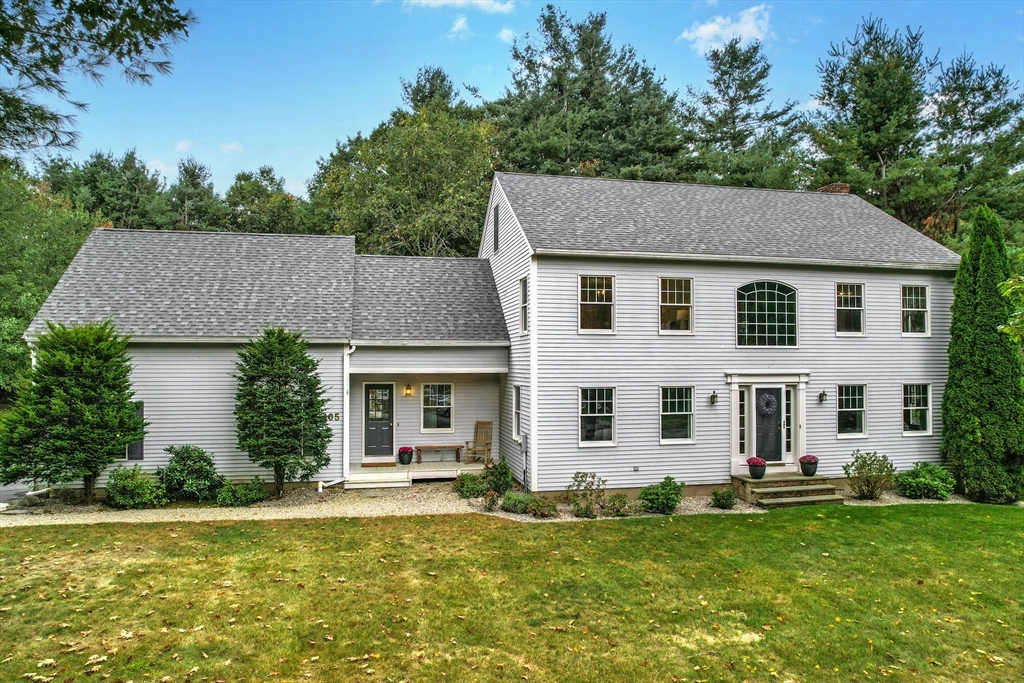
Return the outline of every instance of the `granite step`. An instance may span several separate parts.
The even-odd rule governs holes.
[[[819,505],[844,504],[844,497],[840,495],[819,495],[817,496],[802,496],[783,498],[775,498],[761,499],[756,502],[758,506],[768,509],[777,509],[796,506],[811,505]]]
[[[783,497],[791,497],[835,494],[836,489],[835,486],[827,484],[819,484],[815,485],[789,486],[779,486],[764,488],[751,488],[750,491],[755,500],[759,500]]]

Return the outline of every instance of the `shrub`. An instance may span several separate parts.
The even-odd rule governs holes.
[[[138,509],[159,506],[165,504],[166,500],[159,484],[136,464],[130,468],[120,466],[110,473],[106,488],[107,504],[120,509]]]
[[[558,516],[557,506],[552,502],[541,497],[534,496],[532,500],[527,503],[526,510],[528,513],[537,518],[553,518]]]
[[[635,513],[637,509],[637,505],[634,501],[630,500],[626,494],[621,493],[617,493],[610,496],[604,505],[604,510],[615,517],[625,517],[630,516]]]
[[[194,445],[178,445],[165,448],[171,456],[167,466],[156,470],[156,475],[169,501],[188,499],[202,502],[215,500],[218,492],[224,483],[224,478],[216,472],[213,460],[208,452]]]
[[[517,514],[526,514],[527,508],[534,499],[531,494],[514,492],[510,490],[505,492],[500,501],[500,508],[505,511]]]
[[[252,481],[245,483],[234,483],[229,481],[224,484],[217,496],[217,505],[224,507],[247,507],[268,499],[269,495],[264,488],[261,480],[256,476]]]
[[[912,469],[896,475],[896,484],[901,494],[910,498],[928,498],[942,500],[948,499],[953,492],[955,481],[953,475],[944,468],[936,464],[931,463],[917,462]]]
[[[568,487],[563,497],[566,503],[572,507],[573,513],[576,517],[587,518],[595,518],[597,508],[605,504],[605,488],[606,480],[599,478],[596,473],[576,472],[573,477],[573,481]]]
[[[895,471],[895,467],[884,454],[880,456],[875,452],[861,453],[859,449],[852,452],[852,461],[842,467],[846,475],[852,492],[857,498],[874,500],[878,498],[884,490],[891,488]]]
[[[478,498],[486,495],[489,490],[488,483],[481,476],[470,473],[462,473],[458,475],[453,484],[455,490],[461,498]]]
[[[682,498],[682,493],[686,483],[678,482],[668,475],[662,482],[644,487],[639,494],[639,502],[641,509],[648,513],[665,515],[672,514]]]
[[[711,505],[717,508],[724,509],[731,509],[736,505],[737,499],[735,492],[731,487],[729,488],[712,490],[711,495],[712,500]]]
[[[485,511],[492,512],[496,510],[501,500],[501,496],[496,491],[490,490],[484,497],[484,507]]]
[[[515,480],[511,470],[503,456],[495,465],[486,467],[484,471],[483,477],[486,482],[489,489],[494,491],[501,495],[512,489],[515,484]]]

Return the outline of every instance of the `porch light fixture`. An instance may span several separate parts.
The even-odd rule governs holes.
[[[715,405],[717,403],[718,399],[717,392],[713,391],[709,398],[710,402],[711,405]]]
[[[827,395],[825,391],[821,391],[818,395],[818,402],[820,403],[824,403],[827,399]]]
[[[406,385],[404,393],[406,397],[412,396],[413,391],[410,383]]]

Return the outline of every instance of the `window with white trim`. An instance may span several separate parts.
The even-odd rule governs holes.
[[[926,435],[931,433],[931,414],[930,410],[931,398],[931,384],[903,384],[903,435],[921,434]]]
[[[580,388],[579,422],[580,426],[580,442],[588,444],[614,444],[615,434],[615,389],[611,387],[604,388]]]
[[[614,276],[580,276],[579,283],[579,330],[584,331],[614,331]]]
[[[124,456],[116,460],[139,461],[144,460],[144,439],[141,439],[126,446]],[[133,403],[136,409],[136,416],[144,419],[144,401],[134,401]]]
[[[421,432],[454,432],[453,409],[453,384],[423,384],[421,394],[422,398],[421,427]]]
[[[693,387],[661,387],[661,442],[692,441],[694,437],[693,392]]]
[[[521,334],[527,332],[529,328],[529,297],[528,278],[524,277],[519,280],[520,299],[519,308],[520,330]]]
[[[500,213],[500,206],[496,204],[493,208],[493,251],[496,253],[499,249],[499,235]]]
[[[902,293],[902,333],[906,335],[927,335],[929,331],[929,299],[927,286],[911,285],[903,285],[901,289]]]
[[[782,283],[769,281],[761,281],[747,284],[737,289],[737,345],[742,346],[797,346],[797,311],[796,290]]]
[[[517,440],[521,438],[521,385],[513,385],[513,438]]]
[[[739,390],[739,408],[738,412],[739,424],[739,452],[742,456],[746,454],[747,418],[747,391],[744,387]]]
[[[864,307],[863,284],[836,283],[836,333],[840,335],[864,335]]]
[[[866,385],[837,385],[837,436],[842,437],[864,436],[866,432]]]
[[[683,278],[660,278],[660,331],[670,333],[674,332],[685,333],[692,332],[692,280]]]

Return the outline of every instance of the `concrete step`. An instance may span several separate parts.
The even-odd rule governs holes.
[[[348,490],[353,489],[368,489],[385,488],[410,487],[413,483],[407,479],[405,480],[383,481],[359,482],[353,482],[349,481],[344,483],[344,489]]]
[[[757,501],[757,505],[769,509],[774,509],[797,506],[808,505],[833,504],[844,504],[844,498],[839,495],[820,495],[818,496],[801,496],[785,498],[776,498],[762,499]]]
[[[787,473],[773,474],[769,473],[759,480],[743,475],[734,475],[733,479],[739,480],[751,487],[762,488],[766,488],[784,486],[795,486],[825,484],[829,477],[816,475],[812,477],[807,477],[797,473]]]
[[[751,488],[750,491],[754,498],[759,500],[783,497],[794,497],[810,495],[830,495],[835,493],[835,486],[827,484],[819,484],[817,485],[789,486],[779,486],[764,488]]]
[[[353,473],[344,484],[345,489],[389,488],[394,487],[409,487],[412,483],[412,478],[409,471],[402,470],[398,471],[387,468],[380,468],[380,472],[365,472]]]

